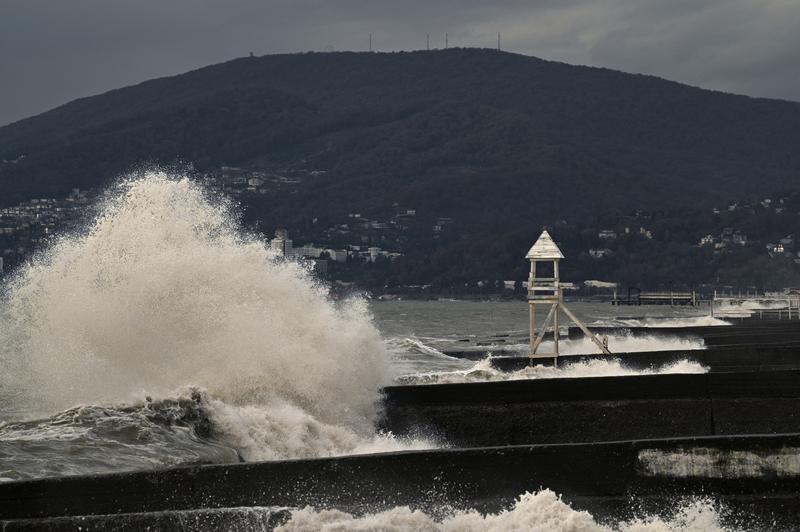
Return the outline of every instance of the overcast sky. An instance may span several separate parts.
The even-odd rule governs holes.
[[[443,47],[445,31],[451,46],[495,47],[498,31],[502,33],[502,49],[554,60],[653,74],[694,85],[738,93],[800,101],[800,0],[240,0],[0,0],[0,125],[33,115],[71,100],[156,77],[174,74],[250,53],[262,54],[316,50],[367,50],[369,33],[373,33],[373,48],[378,51],[423,49],[429,32],[432,47]]]

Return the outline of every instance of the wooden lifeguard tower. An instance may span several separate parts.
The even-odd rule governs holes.
[[[604,354],[611,354],[606,343],[599,340],[563,303],[563,288],[571,286],[560,282],[559,261],[565,257],[545,229],[525,256],[531,263],[530,275],[528,282],[528,299],[530,319],[530,355],[531,359],[553,358],[557,364],[559,353],[559,316],[562,311],[573,322],[597,345]],[[539,354],[538,349],[552,321],[553,332],[553,352]],[[536,306],[550,307],[541,328],[541,333],[536,324]],[[537,277],[537,263],[550,263],[552,267],[552,277]]]

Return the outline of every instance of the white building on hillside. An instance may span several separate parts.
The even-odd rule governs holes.
[[[271,240],[270,245],[273,252],[280,256],[286,257],[288,258],[294,256],[293,244],[292,240],[288,238],[288,232],[284,229],[278,229],[275,233],[275,237]]]

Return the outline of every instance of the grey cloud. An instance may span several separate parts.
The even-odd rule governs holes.
[[[800,100],[800,31],[800,2],[787,0],[509,0],[502,2],[467,0],[199,0],[0,0],[0,124],[35,114],[75,98],[245,55],[312,50],[366,50],[370,31],[376,51],[424,49],[426,34],[430,33],[432,47],[442,47],[445,32],[449,33],[451,46],[495,46],[497,31],[502,32],[504,49],[555,60],[651,74],[709,88],[753,95]]]

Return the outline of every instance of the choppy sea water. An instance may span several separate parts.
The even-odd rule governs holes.
[[[445,355],[449,351],[474,351],[488,355],[498,350],[526,354],[528,349],[528,310],[525,301],[469,301],[465,300],[413,301],[379,301],[370,303],[370,310],[389,350],[393,376],[405,382],[413,380],[405,377],[417,375],[435,376],[440,374],[449,382],[457,382],[459,373],[465,375],[465,380],[475,380],[477,371],[485,378],[505,379],[510,376],[495,372],[484,362],[479,363]],[[587,325],[628,327],[635,326],[677,327],[699,325],[728,325],[724,321],[710,316],[708,308],[676,307],[614,307],[607,303],[591,303],[575,301],[568,303],[569,308]],[[622,334],[609,337],[610,351],[624,352],[703,349],[703,342],[676,336],[633,337]],[[616,360],[578,365],[567,365],[559,370],[540,368],[518,374],[517,378],[526,375],[531,378],[633,374],[637,372],[624,367]],[[560,350],[564,354],[596,353],[598,348],[586,338],[574,340],[561,339]],[[670,372],[698,372],[703,368],[687,364],[663,369]],[[550,342],[544,341],[541,347],[544,352],[550,348]]]
[[[357,299],[334,303],[304,267],[275,257],[263,241],[242,231],[230,207],[187,180],[152,172],[121,183],[99,207],[98,216],[81,231],[59,238],[4,285],[0,320],[0,481],[67,475],[149,469],[175,465],[332,456],[447,446],[447,442],[424,438],[409,440],[374,431],[381,387],[388,384],[628,374],[634,372],[613,361],[502,375],[486,365],[445,356],[444,350],[466,348],[481,351],[526,349],[527,308],[524,302],[403,301],[370,303]],[[285,528],[292,530],[331,528],[462,530],[506,529],[637,530],[720,530],[713,502],[686,501],[667,521],[656,518],[606,528],[586,513],[573,511],[546,488],[508,502],[509,511],[492,516],[457,511],[444,520],[401,507],[385,513],[358,517],[323,509],[298,510]],[[570,306],[586,323],[636,325],[716,324],[702,309],[624,308],[574,302]],[[611,350],[693,349],[703,346],[676,338],[632,338],[610,337]],[[594,346],[583,340],[561,342],[564,352],[591,352]],[[658,372],[697,372],[705,369],[687,363],[651,370]]]

